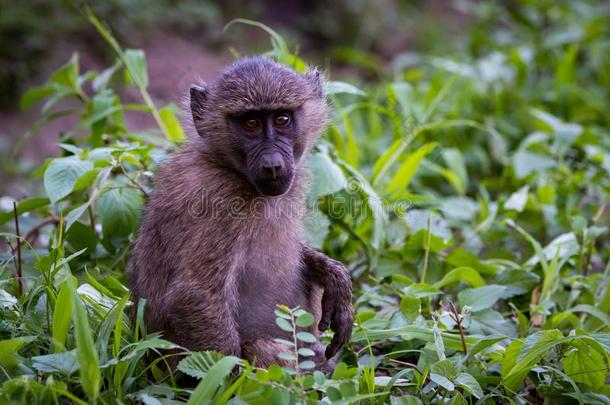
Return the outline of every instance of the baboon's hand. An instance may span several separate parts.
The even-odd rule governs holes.
[[[324,331],[330,327],[335,333],[331,342],[326,349],[325,355],[328,360],[335,355],[343,345],[347,343],[351,337],[354,317],[354,310],[352,304],[352,284],[349,272],[342,264],[329,258],[325,258],[325,280],[324,291],[322,299],[322,314],[319,326],[319,331]]]

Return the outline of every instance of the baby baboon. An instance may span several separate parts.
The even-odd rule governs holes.
[[[325,352],[319,342],[313,345],[316,365],[324,370],[333,366],[328,362],[350,338],[353,321],[353,313],[350,275],[342,264],[305,245],[301,223],[304,203],[303,186],[305,178],[303,161],[326,123],[328,114],[323,93],[323,78],[317,70],[301,75],[267,58],[255,57],[238,60],[210,84],[190,88],[190,101],[196,136],[165,162],[157,175],[155,192],[148,201],[130,265],[130,284],[135,301],[144,297],[148,302],[146,317],[148,328],[153,331],[163,331],[166,337],[191,350],[213,350],[246,358],[261,366],[282,362],[275,356],[286,349],[273,340],[286,335],[275,323],[274,309],[278,303],[293,307],[299,305],[317,316],[312,333],[330,328],[336,332]]]

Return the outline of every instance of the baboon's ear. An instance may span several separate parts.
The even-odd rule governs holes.
[[[193,85],[190,89],[190,104],[193,120],[196,122],[202,119],[205,105],[207,101],[207,88],[204,83],[201,85]]]
[[[324,97],[324,81],[325,83],[324,75],[317,68],[313,68],[305,74],[305,77],[309,83],[311,88],[312,96],[320,98]]]

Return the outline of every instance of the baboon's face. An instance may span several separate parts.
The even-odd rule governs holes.
[[[238,145],[241,158],[239,164],[244,166],[239,168],[246,176],[251,185],[260,193],[267,196],[277,196],[285,193],[290,189],[295,171],[295,163],[299,161],[304,151],[304,143],[300,136],[300,123],[301,115],[299,109],[279,109],[275,110],[248,110],[229,116],[230,131],[236,139],[234,145]]]
[[[304,153],[309,150],[325,124],[327,117],[326,106],[323,95],[323,78],[317,70],[312,70],[305,74],[300,74],[267,58],[254,57],[238,60],[208,85],[194,86],[190,89],[191,112],[197,133],[205,140],[206,149],[217,162],[242,174],[258,193],[268,196],[276,196],[286,193],[291,187],[295,173],[301,163]]]

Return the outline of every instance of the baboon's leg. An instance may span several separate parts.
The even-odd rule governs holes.
[[[282,344],[275,342],[270,338],[260,338],[243,344],[241,356],[249,361],[258,367],[268,368],[270,365],[275,364],[294,368],[293,362],[292,362],[278,358],[278,354],[282,352],[292,352],[292,349]]]
[[[167,315],[169,323],[168,338],[192,351],[209,350],[221,352],[226,355],[241,355],[240,338],[232,309],[232,297],[228,297],[220,292],[212,292],[208,290],[194,288],[189,290],[168,294],[172,298]]]

